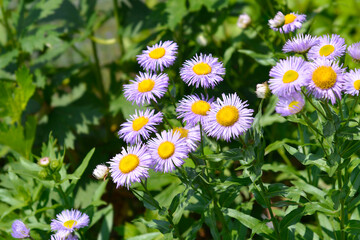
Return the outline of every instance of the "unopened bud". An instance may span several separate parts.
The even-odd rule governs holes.
[[[44,157],[40,159],[39,158],[38,165],[39,165],[43,167],[47,167],[50,163],[50,161],[49,157]]]
[[[274,18],[269,20],[269,23],[270,27],[275,28],[279,28],[283,26],[285,21],[285,18],[283,14],[284,13],[278,12]]]
[[[60,161],[56,160],[52,160],[50,163],[50,169],[54,171],[57,170],[60,164]]]
[[[256,92],[255,92],[257,96],[257,97],[262,99],[267,98],[270,94],[270,90],[268,85],[267,82],[265,82],[261,84],[257,84],[256,87]]]
[[[42,179],[46,179],[48,175],[48,173],[46,169],[43,169],[39,171],[38,174],[39,178]]]
[[[251,19],[249,15],[247,14],[241,14],[238,19],[237,24],[238,27],[242,29],[244,29],[248,27],[251,23]]]
[[[106,165],[102,164],[98,165],[97,165],[93,172],[93,176],[97,179],[99,179],[97,180],[104,179],[104,181],[107,176],[109,171],[109,169]]]

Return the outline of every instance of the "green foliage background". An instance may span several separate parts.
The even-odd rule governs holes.
[[[321,0],[312,1],[230,0],[170,0],[166,1],[150,0],[77,0],[22,0],[16,1],[0,0],[1,9],[0,34],[0,137],[1,174],[0,179],[0,238],[10,239],[9,230],[13,220],[26,218],[29,226],[38,229],[37,238],[46,240],[50,229],[46,223],[65,206],[85,209],[92,218],[92,225],[84,234],[86,239],[110,239],[129,238],[143,234],[143,238],[132,239],[156,239],[162,236],[150,222],[159,217],[156,211],[146,210],[131,192],[124,189],[116,189],[113,183],[95,181],[91,174],[96,165],[107,161],[121,150],[125,144],[117,136],[118,127],[138,107],[129,103],[124,99],[122,86],[134,78],[141,69],[135,58],[143,49],[160,41],[173,40],[179,44],[179,53],[175,64],[168,72],[172,83],[171,94],[177,101],[193,90],[185,86],[179,78],[179,69],[184,61],[201,52],[218,57],[227,68],[223,84],[208,92],[215,97],[225,93],[237,92],[241,99],[247,100],[253,110],[258,108],[260,102],[254,93],[256,84],[267,81],[270,68],[284,55],[280,54],[283,41],[280,35],[270,29],[267,22],[279,11],[287,13],[291,11],[307,14],[307,20],[300,32],[307,31],[314,35],[337,33],[349,44],[360,41],[360,29],[359,22],[360,2],[356,0],[343,1]],[[282,144],[296,142],[296,127],[274,112],[275,99],[271,99],[263,113],[262,121],[266,143],[274,143],[267,147],[263,177],[264,181],[270,183],[285,181],[303,175],[303,165],[289,153],[292,149],[285,149]],[[173,197],[184,190],[174,175],[152,174],[148,184],[156,199],[164,205],[169,205]],[[42,169],[35,164],[38,158],[48,156],[60,163],[58,179],[41,180],[37,174]],[[195,220],[193,230],[188,235],[204,239],[211,238],[209,227],[197,225]],[[250,14],[253,24],[247,29],[239,29],[236,24],[238,16],[242,13]],[[241,202],[242,208],[252,212],[253,200]],[[173,107],[163,104],[165,114],[171,115]],[[223,149],[237,147],[236,142],[229,145],[221,142]],[[74,202],[66,202],[59,195],[64,193]],[[325,216],[320,215],[318,221],[331,224]],[[348,55],[344,61],[351,67],[355,67]],[[228,215],[245,221],[242,217],[231,211]],[[241,190],[245,200],[249,198],[249,191]],[[316,220],[310,218],[301,220],[307,224]],[[38,219],[39,214],[45,211],[50,213]],[[231,166],[225,163],[218,168],[226,169]],[[171,102],[167,95],[162,103]],[[43,181],[41,186],[35,179]],[[311,192],[321,200],[321,196]]]

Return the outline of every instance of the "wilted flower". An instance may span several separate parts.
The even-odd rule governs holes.
[[[104,164],[99,164],[101,165],[97,165],[93,172],[93,176],[97,179],[99,180],[102,179],[106,180],[105,179],[108,174],[109,170],[109,168]]]
[[[238,27],[242,29],[244,29],[248,27],[251,23],[251,19],[249,15],[247,14],[241,14],[238,19],[237,24]]]
[[[30,237],[30,229],[27,228],[23,222],[19,220],[15,220],[12,225],[12,230],[13,232],[11,233],[12,237],[19,239],[21,239],[25,238]]]
[[[258,98],[264,99],[265,98],[269,96],[270,92],[269,86],[268,86],[267,82],[265,82],[261,84],[257,84],[256,87],[256,92],[255,92]]]

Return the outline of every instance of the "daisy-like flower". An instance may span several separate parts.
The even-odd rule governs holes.
[[[70,234],[66,235],[68,236],[62,237],[56,234],[52,235],[51,236],[51,240],[78,240],[78,237],[74,235]]]
[[[121,186],[127,187],[129,189],[130,185],[135,182],[139,182],[143,179],[149,178],[148,169],[153,166],[153,160],[148,152],[146,147],[140,144],[141,145],[131,146],[127,147],[127,149],[123,148],[121,152],[111,159],[109,163],[111,176],[117,188]]]
[[[184,163],[183,159],[187,158],[188,150],[188,146],[185,138],[182,138],[180,132],[171,130],[172,131],[162,131],[161,134],[156,134],[156,138],[150,139],[148,143],[148,148],[152,159],[154,159],[156,165],[154,170],[157,171],[166,173],[167,172],[172,172],[177,167],[181,167]]]
[[[178,46],[175,42],[171,41],[164,41],[166,42],[161,42],[154,45],[150,47],[148,45],[147,50],[143,50],[142,54],[137,56],[138,63],[146,70],[149,71],[154,71],[155,73],[159,68],[161,72],[163,71],[164,67],[168,67],[172,65],[175,62]]]
[[[306,15],[302,14],[290,13],[284,16],[281,12],[278,12],[275,17],[274,19],[269,20],[269,25],[273,30],[286,33],[292,32],[296,30],[297,29],[301,28],[302,24],[306,19]]]
[[[354,69],[356,70],[350,70],[350,72],[345,74],[344,76],[343,91],[347,94],[349,94],[355,96],[355,95],[358,96],[359,95],[360,87],[360,70],[358,69]]]
[[[250,128],[254,118],[252,116],[254,110],[246,108],[249,105],[244,101],[240,100],[236,93],[228,95],[222,94],[222,99],[218,98],[214,106],[210,111],[206,124],[204,124],[204,129],[208,136],[214,137],[217,139],[223,139],[226,141],[230,141],[231,138],[235,138],[241,135]]]
[[[222,62],[218,62],[218,58],[213,58],[211,54],[207,55],[199,54],[201,55],[197,55],[190,60],[186,60],[182,67],[180,71],[180,75],[183,81],[190,86],[191,85],[195,85],[196,89],[200,86],[204,88],[214,88],[219,82],[223,81],[222,75],[226,74]]]
[[[360,42],[352,44],[348,48],[348,52],[351,57],[352,57],[355,62],[360,62]]]
[[[11,232],[12,237],[19,239],[27,238],[30,237],[30,231],[23,222],[19,220],[15,220],[12,225],[12,234]]]
[[[303,58],[299,57],[292,56],[280,61],[271,69],[269,76],[272,77],[269,81],[269,87],[273,94],[280,96],[284,96],[289,95],[297,91],[300,91],[302,86],[306,85],[309,81],[308,76],[308,71],[309,66],[307,62]]]
[[[330,100],[332,104],[336,104],[336,98],[342,99],[341,98],[342,85],[344,81],[343,77],[345,69],[338,65],[338,63],[331,60],[326,59],[322,58],[317,58],[314,62],[310,63],[309,79],[312,79],[307,86],[307,88],[312,95],[316,98],[321,99],[326,99]]]
[[[205,122],[205,120],[213,104],[213,98],[207,99],[209,98],[202,95],[200,98],[197,94],[193,95],[185,96],[180,102],[176,110],[178,114],[178,118],[183,118],[183,123],[185,123],[185,121],[188,126],[193,126],[200,122],[203,126]]]
[[[150,110],[148,109],[144,111],[135,110],[135,114],[130,116],[130,119],[127,119],[127,122],[121,124],[121,128],[118,133],[119,137],[124,139],[125,142],[131,144],[140,143],[141,139],[145,140],[149,138],[151,133],[155,132],[156,130],[155,126],[162,122],[162,115],[161,111],[155,114],[155,110]]]
[[[248,27],[251,23],[251,19],[249,15],[247,14],[241,14],[238,19],[237,24],[238,27],[242,29],[244,29]]]
[[[167,74],[163,73],[158,75],[149,73],[144,73],[140,72],[136,77],[134,82],[134,80],[129,81],[132,83],[124,85],[124,95],[128,101],[135,102],[139,106],[145,103],[150,104],[152,100],[157,102],[156,97],[161,99],[166,92],[169,84],[169,79]]]
[[[308,53],[308,57],[311,59],[321,58],[330,59],[336,59],[334,58],[340,57],[345,54],[346,48],[345,40],[338,35],[332,33],[331,38],[329,35],[325,35],[320,37],[318,37],[318,43],[310,49]]]
[[[282,51],[286,53],[288,52],[301,53],[299,54],[307,53],[309,50],[311,48],[317,44],[319,42],[318,37],[315,36],[315,37],[308,34],[297,34],[296,36],[288,40],[287,41],[283,47]]]
[[[184,127],[177,127],[172,130],[175,132],[179,132],[181,138],[185,138],[190,153],[196,150],[201,140],[200,127],[198,124],[197,126],[193,127],[186,126]]]
[[[279,100],[276,105],[275,111],[283,116],[287,116],[290,115],[295,114],[301,111],[305,104],[305,102],[301,94],[297,92],[296,92],[292,94],[292,95],[284,97],[279,97]]]
[[[56,235],[59,237],[65,238],[67,237],[73,232],[77,229],[82,228],[88,226],[90,220],[87,214],[83,213],[78,210],[70,209],[72,210],[64,210],[60,213],[56,215],[56,219],[52,219],[51,224],[50,223],[52,232],[53,231],[57,231]]]

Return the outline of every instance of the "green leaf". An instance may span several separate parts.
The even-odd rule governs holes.
[[[148,240],[159,239],[159,238],[162,234],[159,232],[155,232],[151,233],[147,233],[140,235],[139,235],[135,237],[127,238],[129,240]]]
[[[186,0],[169,0],[167,1],[166,2],[166,11],[168,14],[168,25],[170,29],[171,30],[175,30],[176,27],[182,20],[187,14],[186,4]]]
[[[75,181],[79,179],[81,179],[80,178],[87,167],[92,156],[95,151],[95,148],[92,148],[85,157],[78,168],[75,170],[73,174],[69,174],[68,177],[70,179],[75,179]]]
[[[294,224],[295,224],[300,221],[300,220],[304,214],[304,207],[301,207],[293,210],[289,213],[281,220],[280,225],[280,231],[288,230],[287,229],[288,227]]]
[[[357,236],[359,236],[360,234],[360,221],[358,220],[351,220],[348,222],[348,226],[347,231],[351,234]]]
[[[324,137],[328,137],[332,136],[335,132],[336,131],[335,126],[333,123],[334,122],[328,121],[324,124],[323,125],[323,133]]]
[[[17,49],[14,49],[10,51],[5,53],[5,54],[0,55],[0,69],[3,69],[9,64],[15,60],[15,56],[16,58],[19,52]]]
[[[237,51],[246,55],[247,55],[252,58],[258,63],[265,66],[274,66],[276,65],[276,61],[271,53],[267,54],[263,54],[257,53],[251,50],[241,49]]]
[[[98,240],[107,239],[109,240],[113,225],[113,221],[114,217],[113,218],[114,212],[112,206],[113,205],[109,205],[111,206],[111,210],[108,211],[105,215],[101,225],[100,231],[98,236]]]

